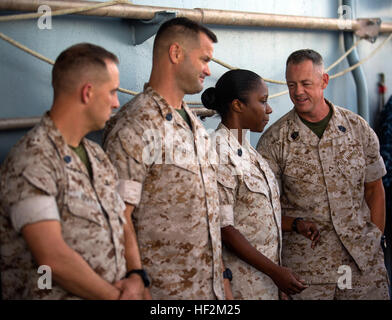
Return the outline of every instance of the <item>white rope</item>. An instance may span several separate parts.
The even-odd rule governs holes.
[[[118,91],[126,94],[132,95],[134,96],[138,94],[138,92],[126,89],[120,88],[119,87]]]
[[[59,10],[51,12],[52,16],[69,14],[91,10],[102,7],[111,6],[117,4],[133,4],[127,0],[114,0],[80,8]],[[53,65],[54,61],[30,49],[2,33],[0,31],[0,38],[6,41],[12,45],[41,60],[50,64]],[[392,37],[392,32],[371,54],[354,65],[340,72],[330,76],[330,80],[343,75],[353,70],[361,65],[369,59],[387,43]],[[0,22],[5,21],[10,21],[26,19],[34,19],[43,15],[40,13],[30,13],[28,14],[24,14],[12,15],[0,17]],[[360,39],[344,54],[325,70],[326,73],[337,65],[358,45],[361,40]],[[231,70],[237,69],[239,68],[234,67],[215,58],[212,58],[213,61]],[[127,89],[119,88],[118,91],[131,95],[136,95],[139,93]],[[267,82],[285,85],[287,82],[263,78]],[[274,94],[269,97],[270,99],[275,98],[288,93],[288,89],[287,90]],[[188,105],[202,105],[202,102],[187,102]]]
[[[352,66],[342,71],[331,76],[330,75],[330,79],[333,79],[342,76],[347,73],[355,69],[361,65],[375,55],[387,42],[391,40],[392,36],[392,32],[376,49],[371,52],[371,54]]]
[[[228,69],[232,70],[239,69],[237,68],[232,66],[216,58],[212,58],[211,60],[216,63],[221,65],[227,68]],[[282,81],[274,80],[266,78],[263,77],[263,80],[270,83],[281,84],[286,85],[286,82]]]
[[[325,70],[325,73],[327,73],[337,65],[347,56],[354,50],[357,45],[358,47],[358,45],[362,39],[359,39],[349,50],[344,53],[346,54],[344,54],[331,65]]]
[[[42,55],[37,52],[30,49],[16,41],[11,38],[0,32],[0,38],[6,41],[12,45],[39,59],[52,65],[54,64],[54,61]]]

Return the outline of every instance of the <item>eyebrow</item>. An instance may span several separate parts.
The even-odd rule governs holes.
[[[306,82],[306,81],[313,82],[313,80],[309,79],[301,79],[303,80],[295,81],[291,80],[291,81],[288,80],[285,82],[289,83]]]

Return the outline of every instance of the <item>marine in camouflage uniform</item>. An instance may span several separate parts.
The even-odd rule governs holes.
[[[214,137],[217,143],[217,151],[220,157],[217,175],[219,190],[221,221],[221,227],[233,226],[248,240],[251,245],[276,264],[281,264],[281,243],[282,239],[281,226],[281,215],[279,195],[279,190],[274,175],[266,162],[247,141],[241,146],[236,137],[221,123],[216,130]],[[231,269],[234,275],[232,282],[233,295],[235,299],[259,300],[279,300],[279,289],[270,277],[255,268],[224,247],[223,256],[225,266]]]
[[[282,214],[293,217],[302,217],[313,220],[318,226],[321,232],[321,240],[314,250],[310,250],[309,245],[304,238],[295,233],[285,234],[283,238],[283,249],[282,254],[283,264],[291,268],[309,283],[310,287],[293,298],[307,299],[388,299],[387,278],[380,241],[382,233],[376,225],[371,221],[369,208],[364,197],[364,184],[380,179],[386,172],[384,164],[379,152],[379,144],[376,134],[363,119],[349,110],[336,106],[325,100],[334,113],[320,139],[303,123],[294,109],[280,119],[269,128],[260,139],[257,149],[268,162],[280,184]],[[350,266],[352,274],[352,289],[340,290],[338,284],[339,278],[345,276],[345,269],[338,268],[345,265]]]
[[[104,140],[104,148],[120,175],[120,193],[125,202],[135,207],[132,215],[139,245],[142,262],[152,281],[150,291],[153,299],[224,299],[222,267],[221,262],[221,246],[219,204],[215,171],[209,160],[209,136],[201,123],[183,101],[183,107],[190,119],[192,129],[174,108],[167,103],[164,98],[147,85],[144,91],[129,102],[108,122]]]
[[[115,189],[118,180],[116,172],[106,155],[98,145],[86,139],[82,140],[92,166],[93,176],[91,181],[86,167],[74,151],[69,147],[47,113],[38,125],[19,141],[12,150],[1,167],[0,226],[2,290],[3,299],[78,299],[78,297],[66,291],[56,283],[52,282],[52,289],[41,290],[36,283],[41,275],[37,273],[38,267],[20,231],[26,225],[48,220],[57,220],[61,225],[62,235],[68,246],[79,254],[99,276],[111,283],[115,282],[123,278],[126,272],[126,262],[124,257],[123,212],[125,205]]]

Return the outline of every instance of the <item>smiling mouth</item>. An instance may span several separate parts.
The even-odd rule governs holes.
[[[303,103],[309,99],[305,98],[296,98],[296,101],[300,103]]]

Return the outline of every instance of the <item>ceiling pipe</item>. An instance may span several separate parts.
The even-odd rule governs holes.
[[[30,128],[34,126],[40,122],[41,118],[42,117],[27,117],[25,118],[6,118],[0,119],[0,131],[17,130],[25,129]],[[201,107],[191,107],[192,112],[197,116],[204,117],[209,117],[214,115],[217,113],[213,110],[211,110]]]
[[[369,104],[368,89],[365,75],[362,66],[360,66],[351,71],[352,72],[356,88],[357,98],[357,102],[358,114],[362,117],[369,123]],[[344,46],[346,51],[350,49],[354,43],[354,32],[345,32],[343,36],[344,38]],[[356,47],[347,57],[350,66],[354,65],[360,61],[357,49]],[[342,0],[343,5],[350,7],[354,17],[354,2],[350,0]]]
[[[169,7],[148,6],[125,4],[118,4],[111,6],[78,13],[80,15],[111,17],[133,19],[152,20],[157,12],[162,11],[175,12],[177,17],[185,17],[205,24],[255,27],[290,28],[320,30],[342,31],[342,22],[344,25],[344,31],[353,31],[344,33],[349,36],[345,39],[346,47],[348,47],[349,37],[353,37],[353,32],[358,31],[361,27],[360,23],[356,20],[298,16],[287,15],[267,14],[261,13],[197,8],[193,9],[184,9]],[[87,1],[28,0],[1,0],[0,5],[0,10],[21,11],[37,11],[39,6],[44,5],[49,5],[52,10],[57,10],[73,8],[79,8],[83,6],[96,4],[103,2]],[[31,118],[18,118],[0,119],[0,130],[5,130],[22,129],[32,127],[40,121],[40,117],[33,117]],[[203,116],[209,116],[213,115],[213,111],[202,108],[192,108],[196,115]],[[388,23],[382,22],[379,31],[381,33],[392,33],[392,23]],[[366,111],[369,108],[363,107],[358,104],[359,113],[363,115],[367,120]]]
[[[27,117],[25,118],[16,118],[0,119],[0,131],[13,130],[17,130],[21,129],[30,128],[37,124],[40,121],[41,117]]]
[[[117,4],[115,5],[78,13],[79,15],[100,16],[116,17],[120,18],[148,20],[153,19],[157,12],[162,11],[175,12],[177,17],[185,17],[205,24],[220,25],[283,28],[293,28],[319,30],[324,30],[341,31],[343,22],[345,25],[345,31],[356,31],[362,28],[358,20],[345,20],[332,18],[312,17],[270,14],[251,12],[194,8],[196,9],[185,9],[169,7],[148,6],[128,4]],[[87,1],[29,0],[1,0],[0,5],[0,10],[23,11],[36,11],[40,5],[49,5],[52,10],[56,10],[74,8],[79,8],[83,6],[96,4],[103,2]],[[392,32],[392,23],[387,23],[383,22],[380,27],[380,32],[388,33]]]

